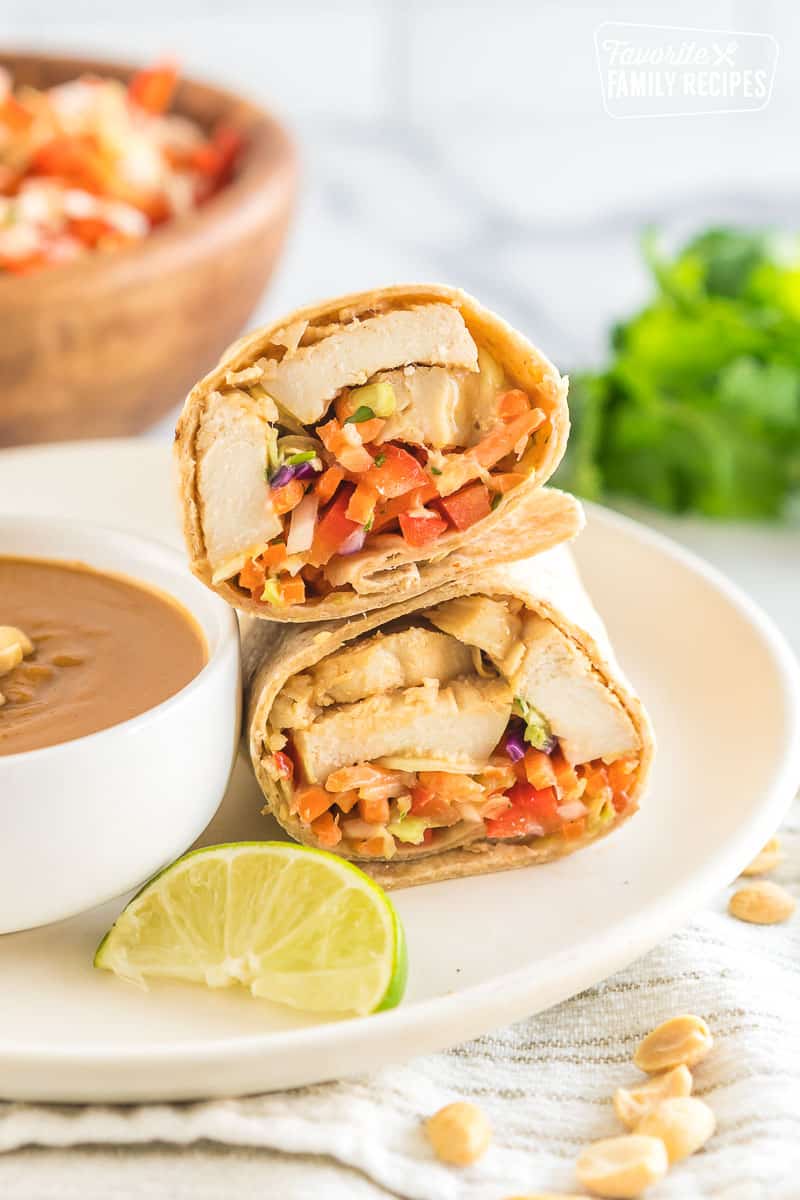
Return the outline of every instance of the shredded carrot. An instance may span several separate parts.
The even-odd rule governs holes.
[[[586,827],[586,817],[581,817],[576,820],[564,823],[561,830],[564,837],[568,840],[580,837],[584,834]]]
[[[34,123],[35,117],[33,113],[16,99],[14,95],[9,92],[0,103],[0,122],[15,131],[22,131],[27,129]]]
[[[638,759],[630,757],[618,759],[607,767],[608,782],[615,792],[624,790],[631,786],[633,773],[637,770]]]
[[[322,788],[314,785],[302,785],[295,790],[292,803],[295,810],[303,822],[309,824],[317,819],[320,815],[329,810],[334,801],[334,797]]]
[[[432,483],[405,493],[398,497],[381,500],[376,506],[372,532],[377,532],[384,529],[398,519],[400,515],[414,509],[423,507],[427,502],[438,497],[438,491]]]
[[[498,399],[498,413],[503,421],[508,421],[530,410],[531,405],[527,394],[520,389],[511,389],[501,395]]]
[[[338,808],[345,814],[349,813],[355,806],[358,802],[359,797],[357,791],[353,790],[349,790],[336,794],[335,801]]]
[[[434,795],[451,803],[459,801],[464,802],[479,802],[485,799],[485,792],[482,786],[467,775],[435,771],[437,772],[419,772],[419,782],[420,786],[431,791]]]
[[[534,787],[538,789],[553,786],[557,783],[557,777],[550,757],[545,753],[534,748],[528,748],[525,754],[524,763],[527,781]]]
[[[362,763],[353,766],[343,767],[331,773],[326,780],[326,789],[331,792],[340,792],[380,783],[391,777],[393,773],[383,768],[376,767],[368,763]]]
[[[493,428],[480,442],[465,453],[465,457],[471,458],[484,467],[490,468],[512,451],[519,441],[529,436],[546,420],[546,414],[540,409],[534,409]]]
[[[367,799],[361,798],[358,802],[359,814],[364,821],[370,824],[385,824],[389,819],[389,802],[385,799]]]
[[[363,443],[373,442],[381,433],[386,423],[384,419],[376,417],[358,423],[356,427]]]
[[[504,494],[516,487],[521,483],[525,481],[525,474],[513,472],[490,475],[487,480],[489,487],[497,493]]]
[[[160,114],[168,108],[177,84],[177,68],[172,62],[167,62],[138,71],[131,80],[128,88],[130,99],[140,107],[152,114]]]
[[[278,515],[287,513],[294,509],[303,498],[305,491],[302,481],[297,479],[292,479],[283,486],[272,491],[272,502],[274,510]]]
[[[550,759],[561,795],[562,802],[578,796],[580,792],[579,780],[575,770],[564,758],[561,753],[554,753]]]
[[[262,592],[265,582],[265,570],[261,561],[252,559],[248,559],[239,573],[239,582],[240,586],[248,590]]]
[[[284,605],[304,603],[305,597],[305,585],[302,579],[296,577],[281,581],[280,586],[281,595]]]
[[[315,490],[319,498],[320,504],[326,504],[333,496],[337,488],[344,478],[344,471],[339,465],[333,465],[326,470],[320,477],[316,483]]]
[[[274,567],[280,566],[287,559],[287,551],[285,542],[280,541],[270,544],[262,553],[260,558],[265,566]]]
[[[349,501],[346,511],[347,518],[364,526],[373,514],[378,497],[377,491],[362,479],[357,486]]]
[[[331,847],[336,845],[342,840],[342,833],[331,812],[325,812],[311,823],[311,831],[322,845]]]
[[[383,837],[374,837],[354,844],[357,853],[367,856],[380,856],[385,853]]]
[[[334,418],[317,428],[317,433],[328,451],[336,458],[347,471],[358,473],[365,471],[372,467],[372,457],[364,447],[356,425],[347,426],[348,430],[354,430],[355,434],[347,435],[339,422]]]

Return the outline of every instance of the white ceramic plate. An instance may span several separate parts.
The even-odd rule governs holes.
[[[8,1097],[70,1101],[179,1099],[267,1090],[338,1077],[438,1049],[550,1006],[621,968],[663,938],[733,878],[779,823],[800,777],[800,704],[796,662],[773,627],[746,598],[697,559],[634,523],[594,508],[576,550],[585,581],[608,625],[621,660],[651,711],[660,744],[653,780],[640,813],[614,837],[557,864],[490,877],[432,885],[395,894],[409,940],[410,972],[408,996],[398,1010],[352,1021],[322,1023],[250,999],[240,991],[213,992],[181,985],[158,985],[147,994],[91,968],[94,947],[121,907],[121,900],[49,928],[0,937],[0,1093]],[[0,453],[0,503],[5,510],[91,517],[173,541],[177,539],[167,449],[146,443],[110,442]],[[241,761],[225,801],[202,841],[277,836],[273,824],[258,816],[260,795]]]

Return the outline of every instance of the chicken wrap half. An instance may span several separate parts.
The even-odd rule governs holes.
[[[636,811],[652,757],[653,741],[647,715],[617,666],[604,627],[582,587],[568,549],[560,547],[528,560],[494,567],[442,584],[427,594],[351,620],[298,627],[248,620],[244,638],[250,756],[269,811],[296,840],[354,859],[387,888],[544,862],[576,850],[612,831]]]
[[[188,396],[176,433],[185,536],[193,572],[240,610],[278,620],[295,621],[346,616],[423,592],[446,577],[460,548],[480,542],[487,560],[500,559],[505,541],[493,537],[501,523],[530,524],[522,509],[526,499],[552,475],[563,454],[568,435],[567,382],[533,344],[461,291],[439,285],[395,286],[340,298],[302,309],[239,340]],[[519,553],[532,554],[559,541],[576,508],[558,494],[537,512]]]

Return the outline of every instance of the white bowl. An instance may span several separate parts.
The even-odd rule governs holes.
[[[177,694],[138,716],[101,731],[65,743],[0,757],[0,933],[12,932],[65,918],[128,891],[185,850],[204,829],[223,797],[235,755],[241,720],[240,650],[236,618],[227,605],[192,577],[177,553],[160,544],[97,525],[33,517],[4,516],[0,518],[0,555],[75,560],[150,584],[173,596],[194,616],[206,636],[209,658],[201,672]]]

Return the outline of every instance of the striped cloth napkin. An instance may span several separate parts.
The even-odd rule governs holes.
[[[793,1200],[800,1198],[800,913],[784,925],[767,927],[742,924],[726,914],[727,892],[681,931],[625,971],[541,1015],[445,1052],[359,1079],[240,1100],[133,1107],[0,1104],[0,1195],[9,1200],[98,1200],[146,1196],[216,1200],[239,1193],[290,1200],[353,1200],[400,1197],[416,1200],[495,1200],[541,1191],[577,1191],[573,1162],[586,1141],[621,1133],[609,1100],[614,1088],[640,1078],[630,1061],[637,1042],[658,1022],[683,1011],[704,1016],[715,1035],[715,1048],[695,1070],[695,1093],[713,1106],[719,1130],[703,1151],[673,1169],[665,1181],[647,1193],[648,1200]],[[466,1169],[447,1168],[435,1160],[421,1128],[421,1119],[456,1097],[472,1099],[489,1113],[495,1132],[492,1148],[480,1162]],[[800,894],[800,804],[781,833],[785,858],[772,878]]]

